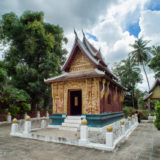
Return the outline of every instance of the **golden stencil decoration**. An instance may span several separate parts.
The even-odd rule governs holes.
[[[107,85],[107,90],[105,94],[105,100],[109,99],[108,98],[109,92],[109,88],[110,82],[108,80]]]
[[[103,83],[103,87],[101,93],[101,100],[103,98],[105,91],[105,84],[106,80],[104,78],[102,82]]]
[[[115,94],[113,100],[116,101],[117,99],[117,87],[115,87]]]
[[[53,83],[52,86],[52,91],[53,105],[53,113],[64,113],[64,83],[62,82],[58,82],[60,83]]]
[[[99,83],[100,79],[97,78],[93,79],[89,78],[91,79],[72,80],[63,82],[57,82],[52,84],[52,89],[53,107],[53,113],[66,113],[67,115],[68,101],[68,96],[69,90],[73,90],[73,89],[82,91],[82,114],[99,114],[100,112],[100,107],[99,109],[100,101],[100,96]]]
[[[123,104],[124,98],[124,91],[123,90],[121,91],[120,102],[122,102]]]
[[[71,63],[71,65],[69,71],[69,72],[78,71],[86,70],[93,69],[94,68],[94,64],[91,62],[90,61],[80,50],[78,51],[77,52]]]

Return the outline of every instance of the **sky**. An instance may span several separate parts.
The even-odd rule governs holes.
[[[89,41],[98,49],[100,48],[104,59],[110,68],[112,68],[116,62],[126,58],[128,54],[132,49],[128,44],[133,44],[135,40],[141,37],[145,40],[151,40],[149,45],[159,45],[160,41],[160,0],[0,0],[0,19],[3,14],[11,12],[15,12],[19,17],[25,10],[38,11],[43,11],[45,15],[45,21],[63,27],[65,36],[68,38],[68,44],[63,47],[68,50],[69,54],[73,46],[74,38],[74,34],[73,30],[76,29],[78,35],[82,40],[82,28],[85,33]],[[143,72],[142,71],[143,78],[143,82],[136,87],[144,91],[147,90],[147,83]],[[149,80],[151,87],[154,82],[154,75],[153,71],[147,68],[147,72],[149,77]]]

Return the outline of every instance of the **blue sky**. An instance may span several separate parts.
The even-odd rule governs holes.
[[[92,39],[97,42],[98,42],[98,38],[94,35],[90,33],[86,32],[85,34],[89,37],[88,38]]]
[[[159,11],[160,9],[160,0],[153,0],[149,1],[147,4],[146,2],[145,8],[153,11]]]
[[[139,20],[138,22],[137,20],[137,22],[133,24],[129,24],[127,28],[125,29],[131,34],[129,35],[133,35],[138,38],[138,36],[140,32]]]

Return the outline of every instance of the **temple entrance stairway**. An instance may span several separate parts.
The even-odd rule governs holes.
[[[80,130],[81,120],[81,116],[67,116],[65,120],[64,119],[64,123],[62,123],[62,127],[61,125],[59,129],[62,130],[79,131]]]

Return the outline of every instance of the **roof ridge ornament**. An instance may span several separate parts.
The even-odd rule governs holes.
[[[82,28],[82,33],[84,38],[86,38],[85,35],[85,33],[84,33]]]
[[[74,27],[75,40],[76,39],[78,39],[78,36],[76,31]]]

